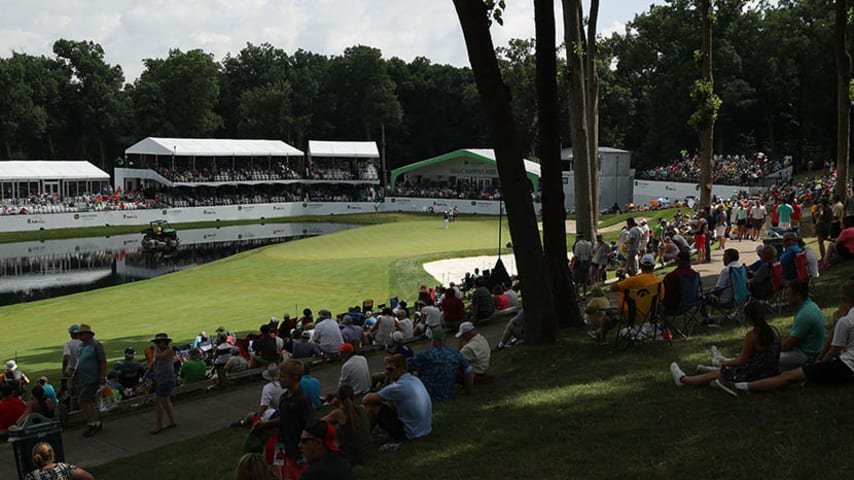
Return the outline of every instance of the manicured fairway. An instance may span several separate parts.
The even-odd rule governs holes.
[[[209,264],[149,280],[37,302],[0,307],[0,324],[5,332],[0,337],[0,359],[16,358],[25,372],[56,376],[61,362],[61,345],[67,339],[66,328],[70,323],[90,323],[112,359],[118,358],[125,347],[132,346],[141,350],[155,333],[166,330],[177,342],[188,342],[201,329],[211,332],[221,325],[240,332],[253,329],[285,311],[295,315],[307,306],[315,311],[323,307],[339,313],[369,297],[382,304],[391,296],[413,299],[420,283],[435,284],[421,266],[424,260],[479,253],[494,253],[497,245],[498,219],[469,217],[451,224],[448,230],[443,229],[441,217],[423,216],[401,222],[366,226],[330,235],[252,250]],[[510,238],[505,225],[504,238]]]

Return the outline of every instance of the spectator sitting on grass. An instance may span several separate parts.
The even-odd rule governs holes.
[[[381,315],[377,317],[376,322],[371,329],[369,334],[372,339],[374,344],[379,345],[386,346],[390,344],[390,334],[396,330],[396,322],[391,308],[384,307]]]
[[[361,465],[374,457],[376,452],[371,435],[371,425],[366,411],[363,405],[357,403],[355,395],[351,386],[344,384],[339,386],[333,402],[335,409],[322,419],[334,425],[336,429],[336,441],[340,448],[343,456],[353,465]]]
[[[299,478],[303,480],[323,480],[327,479],[344,480],[351,480],[355,478],[351,465],[342,455],[336,441],[336,430],[331,424],[324,421],[320,421],[312,425],[306,426],[299,439],[299,446],[302,457],[308,462],[308,466]]]
[[[504,292],[503,285],[498,284],[493,289],[493,297],[495,304],[495,310],[500,311],[505,310],[510,308],[511,306],[509,299]],[[589,263],[587,268],[589,269]]]
[[[507,322],[501,339],[495,348],[500,350],[513,345],[519,340],[523,339],[524,333],[524,310],[520,310],[516,315]]]
[[[664,292],[664,298],[662,302],[665,312],[670,313],[679,312],[681,305],[682,294],[681,289],[681,279],[684,277],[692,277],[698,273],[691,267],[691,261],[690,252],[685,252],[679,252],[676,259],[677,268],[666,275],[663,280]]]
[[[189,384],[207,380],[207,368],[205,364],[201,359],[201,351],[197,348],[191,348],[189,352],[189,359],[185,361],[181,364],[180,377],[182,384]]]
[[[318,312],[318,320],[315,325],[312,336],[314,342],[318,344],[321,351],[328,354],[332,354],[336,353],[338,348],[344,343],[339,325],[331,317],[331,311],[323,309]]]
[[[421,308],[419,321],[416,327],[416,334],[426,334],[427,331],[434,328],[439,328],[441,325],[442,311],[431,302]]]
[[[748,282],[748,286],[752,298],[760,300],[767,300],[773,295],[774,291],[771,272],[771,266],[776,256],[776,248],[772,245],[765,245],[761,250],[761,262]]]
[[[465,307],[463,302],[456,294],[454,289],[447,289],[441,305],[442,314],[440,327],[446,328],[449,326],[456,326],[464,320],[465,312]]]
[[[491,357],[491,350],[488,342],[483,335],[478,332],[472,322],[465,322],[460,325],[459,332],[455,335],[459,340],[459,351],[472,367],[474,383],[480,383],[489,369]],[[464,384],[467,376],[458,372],[456,380],[458,384]]]
[[[262,416],[267,409],[277,409],[281,395],[286,391],[279,383],[279,366],[270,363],[262,374],[262,378],[267,381],[262,389],[258,411],[258,417]]]
[[[280,359],[280,351],[277,346],[276,338],[271,335],[271,327],[268,323],[260,326],[260,338],[255,339],[252,343],[252,349],[253,351],[250,363],[251,368],[264,367],[270,363],[277,363]]]
[[[395,355],[385,358],[385,371],[392,382],[377,393],[369,393],[365,396],[363,401],[371,423],[371,430],[377,424],[384,430],[396,441],[400,442],[420,438],[430,434],[432,427],[432,402],[430,396],[421,380],[408,373],[407,360],[401,355]]]
[[[37,380],[37,384],[42,386],[44,390],[45,396],[50,399],[54,402],[54,404],[58,405],[58,400],[57,395],[53,386],[49,382],[47,376],[42,376]]]
[[[423,383],[433,401],[441,401],[453,399],[458,372],[464,376],[464,386],[466,394],[470,394],[473,381],[473,368],[460,352],[449,348],[445,345],[446,333],[444,329],[439,328],[432,331],[432,348],[416,355],[408,360],[408,370],[416,372]]]
[[[797,235],[793,232],[786,232],[783,236],[783,243],[784,249],[780,257],[780,261],[782,268],[782,276],[784,284],[798,279],[798,275],[797,271],[795,258],[797,254],[801,252],[798,242]]]
[[[836,239],[832,241],[827,250],[827,262],[835,264],[854,258],[854,225],[850,224],[850,219],[846,216],[845,223],[845,227]]]
[[[731,359],[722,358],[715,347],[712,347],[712,366],[697,365],[698,374],[690,376],[680,369],[676,362],[671,363],[670,370],[674,381],[677,386],[690,385],[702,386],[707,385],[720,378],[735,382],[745,382],[769,377],[777,375],[781,342],[779,331],[767,323],[765,316],[765,307],[758,303],[750,303],[745,308],[745,320],[753,327],[744,338],[741,352],[737,358]]]
[[[357,350],[361,347],[364,331],[359,325],[354,325],[352,317],[348,314],[345,314],[341,321],[341,335],[345,344],[350,344]]]
[[[481,277],[476,280],[477,287],[471,295],[471,303],[469,307],[470,314],[473,321],[483,320],[490,317],[495,311],[495,301],[486,286],[485,278]]]
[[[402,332],[396,331],[391,334],[391,344],[386,347],[387,352],[391,355],[400,354],[408,359],[414,356],[414,352],[410,346],[403,343],[405,339]]]
[[[814,363],[808,363],[798,368],[784,372],[776,376],[752,382],[732,382],[725,379],[716,379],[716,385],[733,396],[738,396],[748,392],[760,392],[777,390],[794,383],[803,382],[807,379],[810,383],[840,385],[849,384],[854,380],[854,281],[849,280],[841,288],[841,304],[834,316],[838,319],[835,325],[831,336]]]
[[[131,347],[127,347],[124,352],[124,359],[116,363],[113,368],[118,372],[118,380],[123,389],[134,389],[140,382],[146,370],[142,364],[134,359],[135,355],[135,350]]]
[[[595,341],[600,343],[605,342],[609,321],[606,310],[610,306],[609,301],[599,285],[595,285],[591,290],[591,294],[584,311],[586,324],[597,327],[595,330],[591,330],[586,333]]]
[[[294,341],[292,348],[292,357],[295,359],[309,358],[314,356],[318,356],[322,354],[322,352],[317,344],[311,341],[312,335],[312,331],[303,331],[300,336],[300,339]]]
[[[236,373],[244,371],[250,368],[249,362],[242,356],[240,349],[236,346],[230,346],[230,356],[224,368],[226,373]]]
[[[411,319],[408,318],[406,310],[399,310],[397,313],[396,329],[402,333],[405,341],[414,337],[414,325]]]
[[[786,290],[786,302],[796,311],[790,335],[785,337],[782,342],[782,352],[780,356],[780,368],[786,370],[800,366],[813,360],[821,351],[824,344],[824,314],[818,305],[809,298],[809,284],[803,280],[795,280],[789,284]]]

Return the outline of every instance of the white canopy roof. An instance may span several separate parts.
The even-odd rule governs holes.
[[[110,175],[87,161],[37,161],[0,161],[0,181],[52,180],[66,179],[71,180],[109,180]]]
[[[495,153],[493,149],[470,148],[465,150],[486,158],[496,161]],[[537,163],[526,159],[522,159],[524,164],[526,172],[534,174],[539,177],[541,176],[541,166]]]
[[[303,152],[284,142],[277,140],[239,139],[210,139],[147,137],[125,150],[125,154],[172,156],[172,155],[184,157],[191,156],[216,157],[246,156],[267,157],[302,156]]]
[[[351,141],[322,141],[310,140],[308,150],[310,156],[323,157],[367,158],[379,158],[379,153],[376,143],[372,141],[359,142]]]

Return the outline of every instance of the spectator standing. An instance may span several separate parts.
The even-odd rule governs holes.
[[[638,255],[639,251],[641,234],[640,230],[637,226],[635,219],[630,217],[626,221],[627,230],[626,231],[624,243],[626,257],[627,261],[626,270],[629,275],[635,275],[638,271]]]
[[[577,291],[580,296],[586,295],[588,286],[590,282],[589,276],[590,266],[593,256],[593,245],[590,241],[586,240],[583,233],[580,232],[576,234],[576,241],[572,249],[573,257],[573,279],[576,285]]]
[[[834,239],[838,237],[842,230],[842,223],[845,216],[845,207],[842,202],[841,197],[837,192],[833,197],[832,216],[830,238]]]
[[[91,437],[101,430],[102,426],[95,403],[99,388],[106,383],[106,358],[104,349],[100,342],[94,339],[95,334],[90,325],[82,324],[78,331],[78,337],[81,342],[79,348],[77,367],[75,371],[74,383],[76,384],[79,406],[87,421],[87,427],[83,434],[84,437]]]
[[[176,385],[175,371],[174,367],[175,355],[170,345],[171,340],[166,333],[157,333],[152,341],[154,345],[154,390],[155,426],[150,434],[157,434],[166,429],[176,427],[173,409],[170,397]],[[164,413],[170,423],[163,426]]]

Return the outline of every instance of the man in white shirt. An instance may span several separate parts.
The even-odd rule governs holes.
[[[405,310],[402,309],[397,312],[397,318],[396,328],[403,333],[405,340],[410,339],[414,337],[414,325],[411,319],[408,318]]]
[[[318,344],[322,352],[327,353],[336,353],[338,349],[344,342],[339,325],[331,318],[331,311],[323,309],[318,312],[318,320],[313,331],[313,341]]]
[[[427,328],[431,329],[440,327],[441,321],[441,310],[433,304],[423,306],[420,312],[420,319],[418,327],[417,326],[418,333],[426,333]]]
[[[343,385],[349,385],[353,390],[355,395],[359,395],[369,392],[371,385],[371,376],[368,364],[366,358],[360,355],[356,355],[354,347],[350,343],[345,343],[337,350],[340,354],[342,364],[340,376],[338,384],[339,389]]]
[[[77,337],[77,333],[80,325],[74,324],[67,329],[70,336],[70,340],[66,341],[63,347],[62,374],[66,377],[70,377],[77,366],[77,360],[79,351],[80,341]]]
[[[463,322],[460,326],[456,337],[460,339],[460,352],[469,363],[474,374],[474,383],[480,383],[489,369],[491,357],[491,350],[488,341],[481,334],[477,332],[472,322]],[[463,383],[465,377],[458,375],[458,383]]]
[[[512,308],[513,307],[519,306],[518,297],[515,291],[514,291],[510,282],[505,283],[505,291],[504,293],[507,297]]]

